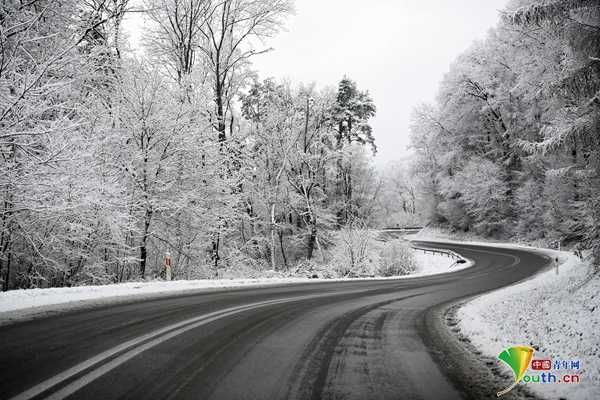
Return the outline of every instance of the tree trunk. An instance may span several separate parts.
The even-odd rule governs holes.
[[[270,226],[271,246],[271,264],[272,270],[276,270],[275,249],[275,205],[273,202],[271,205],[271,222]]]
[[[353,214],[352,205],[353,186],[352,181],[352,168],[351,164],[349,164],[346,172],[347,176],[346,200],[345,221],[346,225],[351,219]]]
[[[308,96],[307,95],[306,104],[305,122],[304,137],[303,150],[306,155],[308,148],[307,136],[308,136],[309,117],[310,107],[310,101]]]
[[[4,279],[2,291],[8,291],[10,286],[10,275],[11,269],[12,253],[9,247],[7,253],[6,271]]]
[[[2,271],[2,258],[6,255],[7,262],[6,267],[6,271],[2,288],[3,291],[7,291],[9,286],[11,257],[12,233],[11,229],[13,225],[9,219],[12,214],[12,197],[7,192],[4,202],[1,225],[0,226],[0,274]]]
[[[308,260],[312,259],[314,249],[316,241],[316,236],[317,232],[315,224],[311,222],[311,226],[309,238],[307,248],[308,246],[307,254],[307,258]]]
[[[214,270],[215,275],[218,279],[218,271],[219,253],[220,235],[218,231],[215,235],[215,237],[212,242],[213,254],[212,254]]]
[[[147,261],[147,241],[149,233],[149,228],[152,216],[153,213],[151,209],[147,209],[145,214],[144,223],[144,227],[143,234],[140,246],[140,262],[139,267],[140,276],[144,279],[146,269]]]
[[[335,199],[345,199],[345,188],[344,179],[345,181],[343,163],[342,157],[341,153],[336,160],[336,167],[335,190]],[[344,217],[344,213],[345,203],[343,208],[337,208],[336,213],[336,220],[338,228],[340,228],[345,224]]]
[[[144,240],[142,245],[140,247],[140,274],[141,278],[144,278],[145,274],[147,255],[147,250],[146,245]]]
[[[278,233],[280,248],[283,260],[284,267],[287,269],[288,269],[287,259],[283,242],[283,237],[284,235],[282,231],[280,230],[279,229]]]
[[[220,67],[218,63],[219,57],[217,53],[217,62],[215,74],[216,75],[215,92],[215,100],[217,111],[217,124],[218,138],[219,142],[225,141],[226,137],[226,130],[224,106],[224,102],[223,83],[221,78],[221,74]]]

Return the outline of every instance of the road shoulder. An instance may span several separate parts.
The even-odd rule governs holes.
[[[485,396],[495,396],[496,391],[505,387],[512,382],[513,376],[495,357],[505,348],[516,345],[530,345],[536,350],[534,358],[581,361],[581,369],[553,371],[560,377],[565,373],[576,373],[582,377],[582,382],[576,385],[556,384],[520,384],[503,398],[512,399],[535,398],[558,399],[579,399],[598,398],[598,379],[600,346],[595,338],[600,324],[600,318],[597,294],[600,289],[598,279],[591,265],[584,263],[569,253],[542,249],[529,250],[550,257],[553,261],[546,269],[528,279],[504,288],[430,310],[424,318],[423,327],[425,337],[430,337],[428,345],[448,375],[457,386],[467,388],[466,398],[481,398]],[[506,244],[504,247],[523,248]]]
[[[496,398],[496,392],[505,387],[511,376],[505,371],[501,369],[498,361],[493,357],[483,354],[477,347],[472,344],[470,339],[461,333],[456,318],[456,312],[467,300],[445,304],[430,309],[422,315],[418,327],[420,334],[433,357],[450,381],[454,384],[455,388],[460,388],[462,396],[469,400],[478,400],[486,398]],[[539,399],[526,386],[519,386],[502,398],[508,400]]]

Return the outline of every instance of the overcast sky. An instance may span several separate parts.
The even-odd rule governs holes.
[[[407,154],[409,117],[413,107],[421,102],[433,100],[439,83],[451,62],[475,40],[484,38],[487,31],[496,24],[498,13],[508,0],[295,0],[296,13],[288,18],[285,31],[265,43],[265,47],[274,47],[273,51],[254,58],[254,65],[262,77],[288,78],[295,82],[316,83],[320,86],[335,85],[345,75],[356,81],[362,90],[369,90],[377,107],[377,115],[372,124],[379,152],[375,160],[380,167]],[[141,22],[130,21],[129,26],[138,28],[129,29],[134,47],[138,44],[143,26]]]
[[[296,0],[296,14],[289,18],[286,32],[281,33],[267,44],[275,49],[254,59],[254,65],[263,77],[289,78],[295,81],[308,83],[314,81],[321,85],[334,85],[346,74],[363,89],[369,90],[377,107],[377,115],[372,124],[379,152],[375,160],[379,166],[406,155],[409,119],[412,108],[420,102],[433,100],[439,83],[452,61],[476,39],[483,39],[487,31],[496,24],[498,13],[506,4],[505,0]]]

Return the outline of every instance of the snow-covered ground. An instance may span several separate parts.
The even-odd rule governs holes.
[[[179,293],[193,291],[207,291],[223,289],[247,287],[259,287],[290,284],[343,281],[352,279],[316,279],[285,277],[276,278],[240,279],[196,280],[133,282],[96,286],[84,286],[65,288],[57,288],[16,290],[0,293],[0,323],[51,312],[85,306],[91,306],[133,299],[140,299],[172,295]],[[418,267],[414,274],[387,278],[364,278],[373,280],[390,279],[404,279],[410,277],[444,273],[469,266],[470,264],[461,264],[450,269],[451,259],[442,256],[427,254],[417,251],[416,256]]]
[[[461,307],[457,313],[460,329],[482,352],[490,356],[496,356],[506,347],[520,344],[529,345],[537,349],[534,358],[541,359],[580,360],[580,370],[557,370],[552,372],[558,374],[568,373],[581,374],[581,384],[528,384],[529,388],[549,399],[600,399],[600,310],[600,278],[589,279],[593,268],[569,253],[547,250],[546,254],[559,258],[558,274],[555,267],[526,281],[479,297]]]
[[[418,266],[414,275],[429,275],[444,272],[451,272],[459,269],[463,269],[472,265],[471,261],[461,264],[456,264],[454,259],[445,256],[422,252],[424,251],[416,250],[414,255]]]
[[[560,376],[565,373],[581,375],[581,384],[556,384],[528,383],[528,388],[547,399],[600,399],[600,289],[600,277],[596,276],[590,279],[594,271],[590,263],[583,262],[569,252],[543,249],[534,249],[552,258],[559,257],[558,269],[553,267],[524,282],[477,297],[461,306],[456,314],[461,332],[486,356],[495,358],[506,347],[523,344],[537,348],[533,359],[580,360],[580,370],[552,370],[551,372]],[[424,240],[448,240],[446,235],[421,235],[417,238]],[[528,246],[503,243],[497,246],[523,248]],[[459,243],[490,244],[489,242],[461,242]]]

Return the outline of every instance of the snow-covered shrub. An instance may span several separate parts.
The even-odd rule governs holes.
[[[378,252],[379,246],[375,239],[375,234],[372,230],[346,227],[340,230],[335,241],[335,245],[331,251],[331,259],[329,263],[330,269],[336,272],[339,277],[350,277],[369,276],[374,275],[377,269],[379,256]]]
[[[393,240],[383,244],[379,254],[379,267],[376,273],[381,276],[391,276],[406,275],[414,272],[417,268],[417,264],[413,253],[408,244],[400,240]]]
[[[228,252],[221,261],[219,271],[219,277],[224,278],[258,278],[263,276],[261,272],[270,268],[264,259],[257,259],[236,248],[230,248]]]
[[[330,268],[330,265],[326,265],[318,263],[313,260],[303,260],[296,265],[293,269],[293,275],[298,277],[319,278],[334,278],[338,276],[338,272],[337,269]]]
[[[199,279],[213,279],[217,276],[214,271],[214,266],[210,263],[210,259],[205,262],[200,261],[196,264],[192,264],[181,266],[176,266],[173,272],[173,276],[175,280],[186,279],[192,280]]]
[[[93,263],[95,264],[86,265],[82,267],[81,271],[74,276],[69,279],[75,285],[102,285],[107,284],[114,283],[115,279],[114,275],[107,272],[106,267],[101,263]]]

